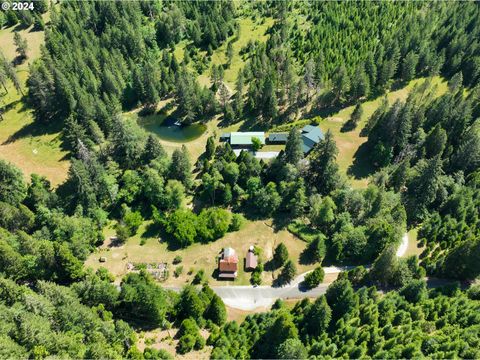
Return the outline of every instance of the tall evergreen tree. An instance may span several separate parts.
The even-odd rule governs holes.
[[[309,165],[309,182],[322,194],[328,194],[333,190],[340,186],[341,180],[338,164],[336,162],[336,158],[338,151],[332,132],[328,130],[323,140],[316,144],[309,155],[310,162]]]
[[[297,128],[293,128],[289,133],[285,148],[284,158],[286,163],[297,165],[299,161],[303,158],[302,141],[301,137],[300,132]]]

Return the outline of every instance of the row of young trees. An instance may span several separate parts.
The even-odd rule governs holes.
[[[444,95],[434,99],[435,88],[430,86],[428,81],[412,91],[405,102],[397,101],[389,107],[386,100],[370,118],[364,131],[368,136],[367,146],[369,150],[371,160],[379,169],[374,180],[377,184],[401,193],[402,202],[407,210],[409,224],[414,225],[423,222],[419,231],[420,245],[427,245],[422,257],[422,264],[430,274],[461,279],[472,279],[480,274],[477,258],[480,245],[477,240],[479,212],[478,201],[478,176],[480,145],[480,135],[478,121],[478,91],[474,89],[466,95],[461,83],[462,74],[458,73],[452,77],[448,84],[449,91]]]
[[[240,325],[232,321],[217,331],[213,332],[206,343],[214,346],[211,357],[218,359],[279,358],[279,359],[340,357],[357,358],[367,357],[380,358],[410,358],[426,356],[437,357],[477,357],[479,337],[477,329],[480,324],[478,294],[478,286],[471,289],[466,293],[454,287],[446,287],[442,289],[427,290],[424,280],[411,281],[398,291],[392,291],[385,295],[379,295],[375,287],[363,287],[355,291],[348,280],[340,279],[330,285],[325,295],[313,301],[306,299],[299,302],[290,310],[279,300],[269,312],[247,316],[246,320]]]

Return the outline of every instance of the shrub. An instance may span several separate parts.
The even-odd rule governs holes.
[[[231,222],[228,231],[231,232],[238,231],[242,228],[245,223],[245,219],[243,215],[241,214],[234,213],[232,216]]]
[[[196,274],[193,280],[192,279],[192,284],[194,284],[194,285],[203,283],[205,280],[205,271],[202,269],[200,269]]]
[[[128,229],[129,231],[130,236],[134,235],[137,231],[143,221],[143,219],[140,212],[138,211],[133,211],[124,204],[122,206],[123,218],[123,222]]]
[[[304,284],[310,289],[316,287],[323,281],[325,273],[323,267],[319,266],[305,276]]]
[[[121,222],[120,222],[115,225],[116,238],[117,237],[119,243],[125,243],[128,239],[130,235],[130,232],[127,226]]]
[[[273,258],[273,262],[276,267],[278,268],[285,264],[288,259],[289,256],[288,251],[286,247],[283,243],[280,243],[276,248],[274,252]]]
[[[259,263],[258,263],[257,267],[253,270],[250,281],[252,285],[260,285],[262,281],[262,280],[261,276],[264,269],[263,264]]]
[[[196,343],[196,340],[194,336],[190,335],[185,335],[180,338],[178,343],[177,346],[177,352],[180,354],[185,354],[193,350]]]
[[[303,222],[299,220],[297,220],[290,223],[287,227],[288,231],[295,235],[304,241],[308,242],[309,243],[315,240],[321,233],[317,230],[313,229],[312,227],[307,225]]]
[[[177,255],[173,260],[173,264],[175,265],[181,263],[183,259],[182,258],[180,255]]]
[[[230,212],[224,209],[218,208],[209,208],[201,211],[197,218],[197,225],[196,227],[198,236],[205,242],[209,242],[220,238],[224,236],[228,230],[231,223],[232,216]]]
[[[174,276],[177,278],[182,274],[183,270],[183,266],[179,266],[175,268],[174,272]]]
[[[277,282],[281,285],[290,283],[294,278],[296,274],[296,267],[294,263],[290,260],[287,260],[277,280]]]
[[[467,293],[469,298],[473,300],[480,300],[480,284],[475,284],[477,285],[473,285],[468,289]]]

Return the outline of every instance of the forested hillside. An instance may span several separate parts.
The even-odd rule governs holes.
[[[138,349],[136,333],[149,328],[175,329],[176,353],[183,354],[212,345],[212,358],[272,358],[341,357],[410,358],[424,356],[435,358],[479,358],[479,289],[474,283],[480,274],[480,7],[475,2],[324,2],[290,1],[247,2],[239,1],[63,1],[53,6],[41,1],[36,11],[16,13],[12,10],[0,13],[0,26],[13,29],[31,26],[46,32],[40,58],[31,63],[25,94],[17,74],[29,47],[20,36],[16,36],[18,58],[12,62],[0,57],[1,98],[9,103],[1,106],[0,119],[12,107],[21,105],[34,112],[35,122],[29,127],[62,129],[61,140],[71,159],[67,179],[54,188],[46,177],[33,174],[28,180],[14,164],[0,161],[0,357],[169,358],[173,355],[154,348]],[[251,284],[261,284],[263,271],[271,271],[274,286],[287,285],[296,277],[298,264],[316,269],[304,278],[306,287],[315,287],[324,280],[324,265],[352,265],[325,294],[312,302],[305,300],[288,309],[278,302],[272,311],[248,317],[243,324],[227,323],[225,305],[206,283],[215,275],[188,268],[193,284],[178,283],[181,294],[162,288],[147,271],[136,271],[116,280],[104,267],[94,272],[83,264],[105,242],[107,226],[113,227],[115,243],[107,246],[126,246],[135,236],[169,245],[166,251],[174,253],[198,245],[201,252],[229,233],[234,237],[246,223],[268,220],[273,232],[288,229],[305,248],[296,259],[282,241],[270,253],[254,247],[260,263],[251,274]],[[348,106],[352,109],[350,118],[340,124],[345,137],[355,129],[365,141],[350,167],[364,165],[370,183],[363,189],[354,188],[340,168],[338,142],[331,130],[305,155],[298,124],[326,127],[326,119]],[[229,143],[219,143],[219,135],[224,131],[272,129],[289,129],[287,142],[273,161],[258,160],[251,151],[234,152]],[[177,143],[173,151],[166,151],[159,137],[140,128],[137,118],[166,117],[179,127],[208,123],[204,153],[192,155],[188,142]],[[407,230],[417,228],[422,255],[397,259],[396,250]],[[464,291],[455,286],[428,290],[424,277],[463,281]],[[434,79],[444,78],[449,90],[438,93]],[[388,103],[388,93],[404,89],[398,101]],[[8,88],[15,88],[20,98],[12,101]],[[179,277],[184,267],[180,264],[169,276]],[[367,102],[376,106],[366,116],[363,109]],[[255,151],[262,147],[258,140],[251,143]],[[183,262],[178,254],[171,265]],[[40,14],[49,12],[47,24]]]
[[[479,356],[479,317],[478,288],[469,292],[468,296],[457,289],[445,289],[443,293],[439,291],[427,291],[425,284],[420,281],[411,283],[398,292],[394,291],[380,297],[374,288],[362,288],[355,292],[347,280],[338,280],[329,287],[325,296],[321,296],[312,302],[306,299],[298,303],[290,310],[280,301],[274,305],[274,310],[267,313],[251,315],[240,325],[234,322],[228,324],[210,336],[207,342],[214,346],[211,358],[220,359],[276,358],[282,359],[339,357],[354,358],[412,358],[425,356],[439,358],[475,358]]]

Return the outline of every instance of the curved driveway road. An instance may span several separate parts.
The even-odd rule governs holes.
[[[293,282],[283,287],[259,286],[255,287],[251,286],[215,286],[211,288],[216,294],[220,296],[225,304],[230,307],[242,310],[252,310],[256,308],[262,307],[266,308],[270,306],[278,299],[289,299],[310,298],[317,297],[325,293],[330,284],[321,284],[317,287],[309,290],[301,285],[307,272],[297,277]],[[396,254],[399,258],[404,255],[408,247],[408,235],[405,233]],[[336,273],[353,268],[353,266],[347,267],[324,267],[325,273]]]

